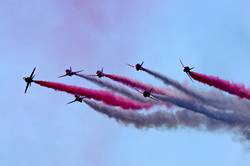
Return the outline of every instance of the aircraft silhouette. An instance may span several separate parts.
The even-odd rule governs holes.
[[[100,78],[105,76],[103,72],[103,67],[102,69],[97,71],[96,74],[97,75],[87,75],[90,76],[96,76]]]
[[[34,76],[35,78],[34,72],[35,74],[36,67],[35,67],[29,77],[23,77],[24,81],[28,84],[26,84],[25,92],[23,93],[26,93],[28,89],[29,86],[30,88],[32,81],[33,83]]]
[[[126,64],[129,66],[136,69],[138,71],[142,70],[142,67],[144,63],[143,61],[141,64],[138,63],[134,66],[130,64]]]
[[[159,101],[151,95],[151,94],[153,90],[153,88],[152,88],[148,91],[146,90],[142,92],[140,90],[136,90],[144,96],[142,97],[149,98],[150,98],[154,100]]]
[[[75,95],[75,100],[72,101],[67,103],[67,104],[71,104],[75,102],[79,102],[82,103],[85,98],[90,98],[86,96],[83,97],[78,95]]]
[[[57,77],[60,78],[68,76],[72,76],[77,74],[83,71],[84,70],[76,71],[72,71],[72,70],[71,66],[70,68],[65,70],[65,74],[61,76]]]
[[[181,64],[183,68],[183,72],[185,72],[187,74],[191,81],[193,81],[193,80],[190,75],[190,71],[194,69],[194,67],[189,68],[191,67],[187,66],[185,66],[181,60],[182,59],[179,59]]]

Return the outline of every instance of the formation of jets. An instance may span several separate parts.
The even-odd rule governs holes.
[[[35,67],[29,77],[23,77],[24,81],[26,82],[26,86],[24,94],[25,93],[26,93],[28,89],[31,85],[32,82],[34,82],[35,73],[36,67]],[[65,76],[70,76],[70,77],[77,74],[82,72],[84,70],[74,71],[73,72],[72,67],[69,67],[71,68],[65,70],[65,74],[58,77],[58,78],[67,77]],[[158,100],[151,95],[153,91],[153,89],[152,87],[149,91],[147,90],[146,90],[142,92],[136,89],[139,93],[141,93],[143,97],[148,98],[152,98],[150,99]],[[187,74],[191,81],[193,81],[190,75],[190,71],[194,69],[194,67],[185,66],[181,60],[180,58],[179,60],[183,68],[183,72],[184,72]],[[75,100],[72,101],[66,104],[70,104],[76,102],[80,102],[82,103],[85,98],[90,98],[87,96],[83,96],[75,95]],[[137,65],[126,64],[129,66],[135,68],[136,71],[138,71],[142,70],[142,65],[143,67],[144,62],[140,63],[135,64]],[[103,71],[103,67],[102,69],[97,71],[95,75],[87,75],[90,76],[95,76],[101,78],[105,76],[104,72]]]

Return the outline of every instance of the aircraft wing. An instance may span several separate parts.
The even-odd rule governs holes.
[[[179,60],[183,68],[185,67],[182,61],[181,60],[180,58]]]
[[[127,64],[128,66],[134,68],[134,66],[130,64]]]
[[[75,74],[77,74],[84,71],[85,70],[78,70],[80,71],[76,71]]]
[[[31,79],[36,69],[36,67],[35,67],[32,72],[30,76]]]
[[[144,93],[139,90],[135,88],[135,90],[142,94]]]
[[[160,101],[159,100],[152,96],[150,96],[150,98],[156,101]]]
[[[28,82],[25,89],[25,93],[26,93],[29,86],[29,84]]]
[[[193,83],[193,79],[192,78],[189,74],[188,72],[187,74],[188,76]]]
[[[72,101],[67,103],[67,104],[71,104],[77,101],[75,100]]]
[[[60,78],[67,76],[67,74],[64,75],[57,77]]]

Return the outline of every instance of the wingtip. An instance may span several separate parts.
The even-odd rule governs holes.
[[[136,66],[130,65],[132,64],[127,64],[127,66],[134,68]]]
[[[66,77],[66,75],[61,75],[63,76],[58,76],[58,78]]]

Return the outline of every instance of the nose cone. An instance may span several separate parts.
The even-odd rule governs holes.
[[[23,78],[25,82],[29,82],[29,77],[23,77]]]
[[[136,70],[140,70],[141,67],[140,64],[136,64],[135,68],[136,66]]]
[[[190,70],[190,68],[189,67],[185,67],[183,71],[185,72],[189,72]]]
[[[102,77],[102,72],[101,71],[97,71],[96,74],[96,75],[100,77],[101,75]]]

